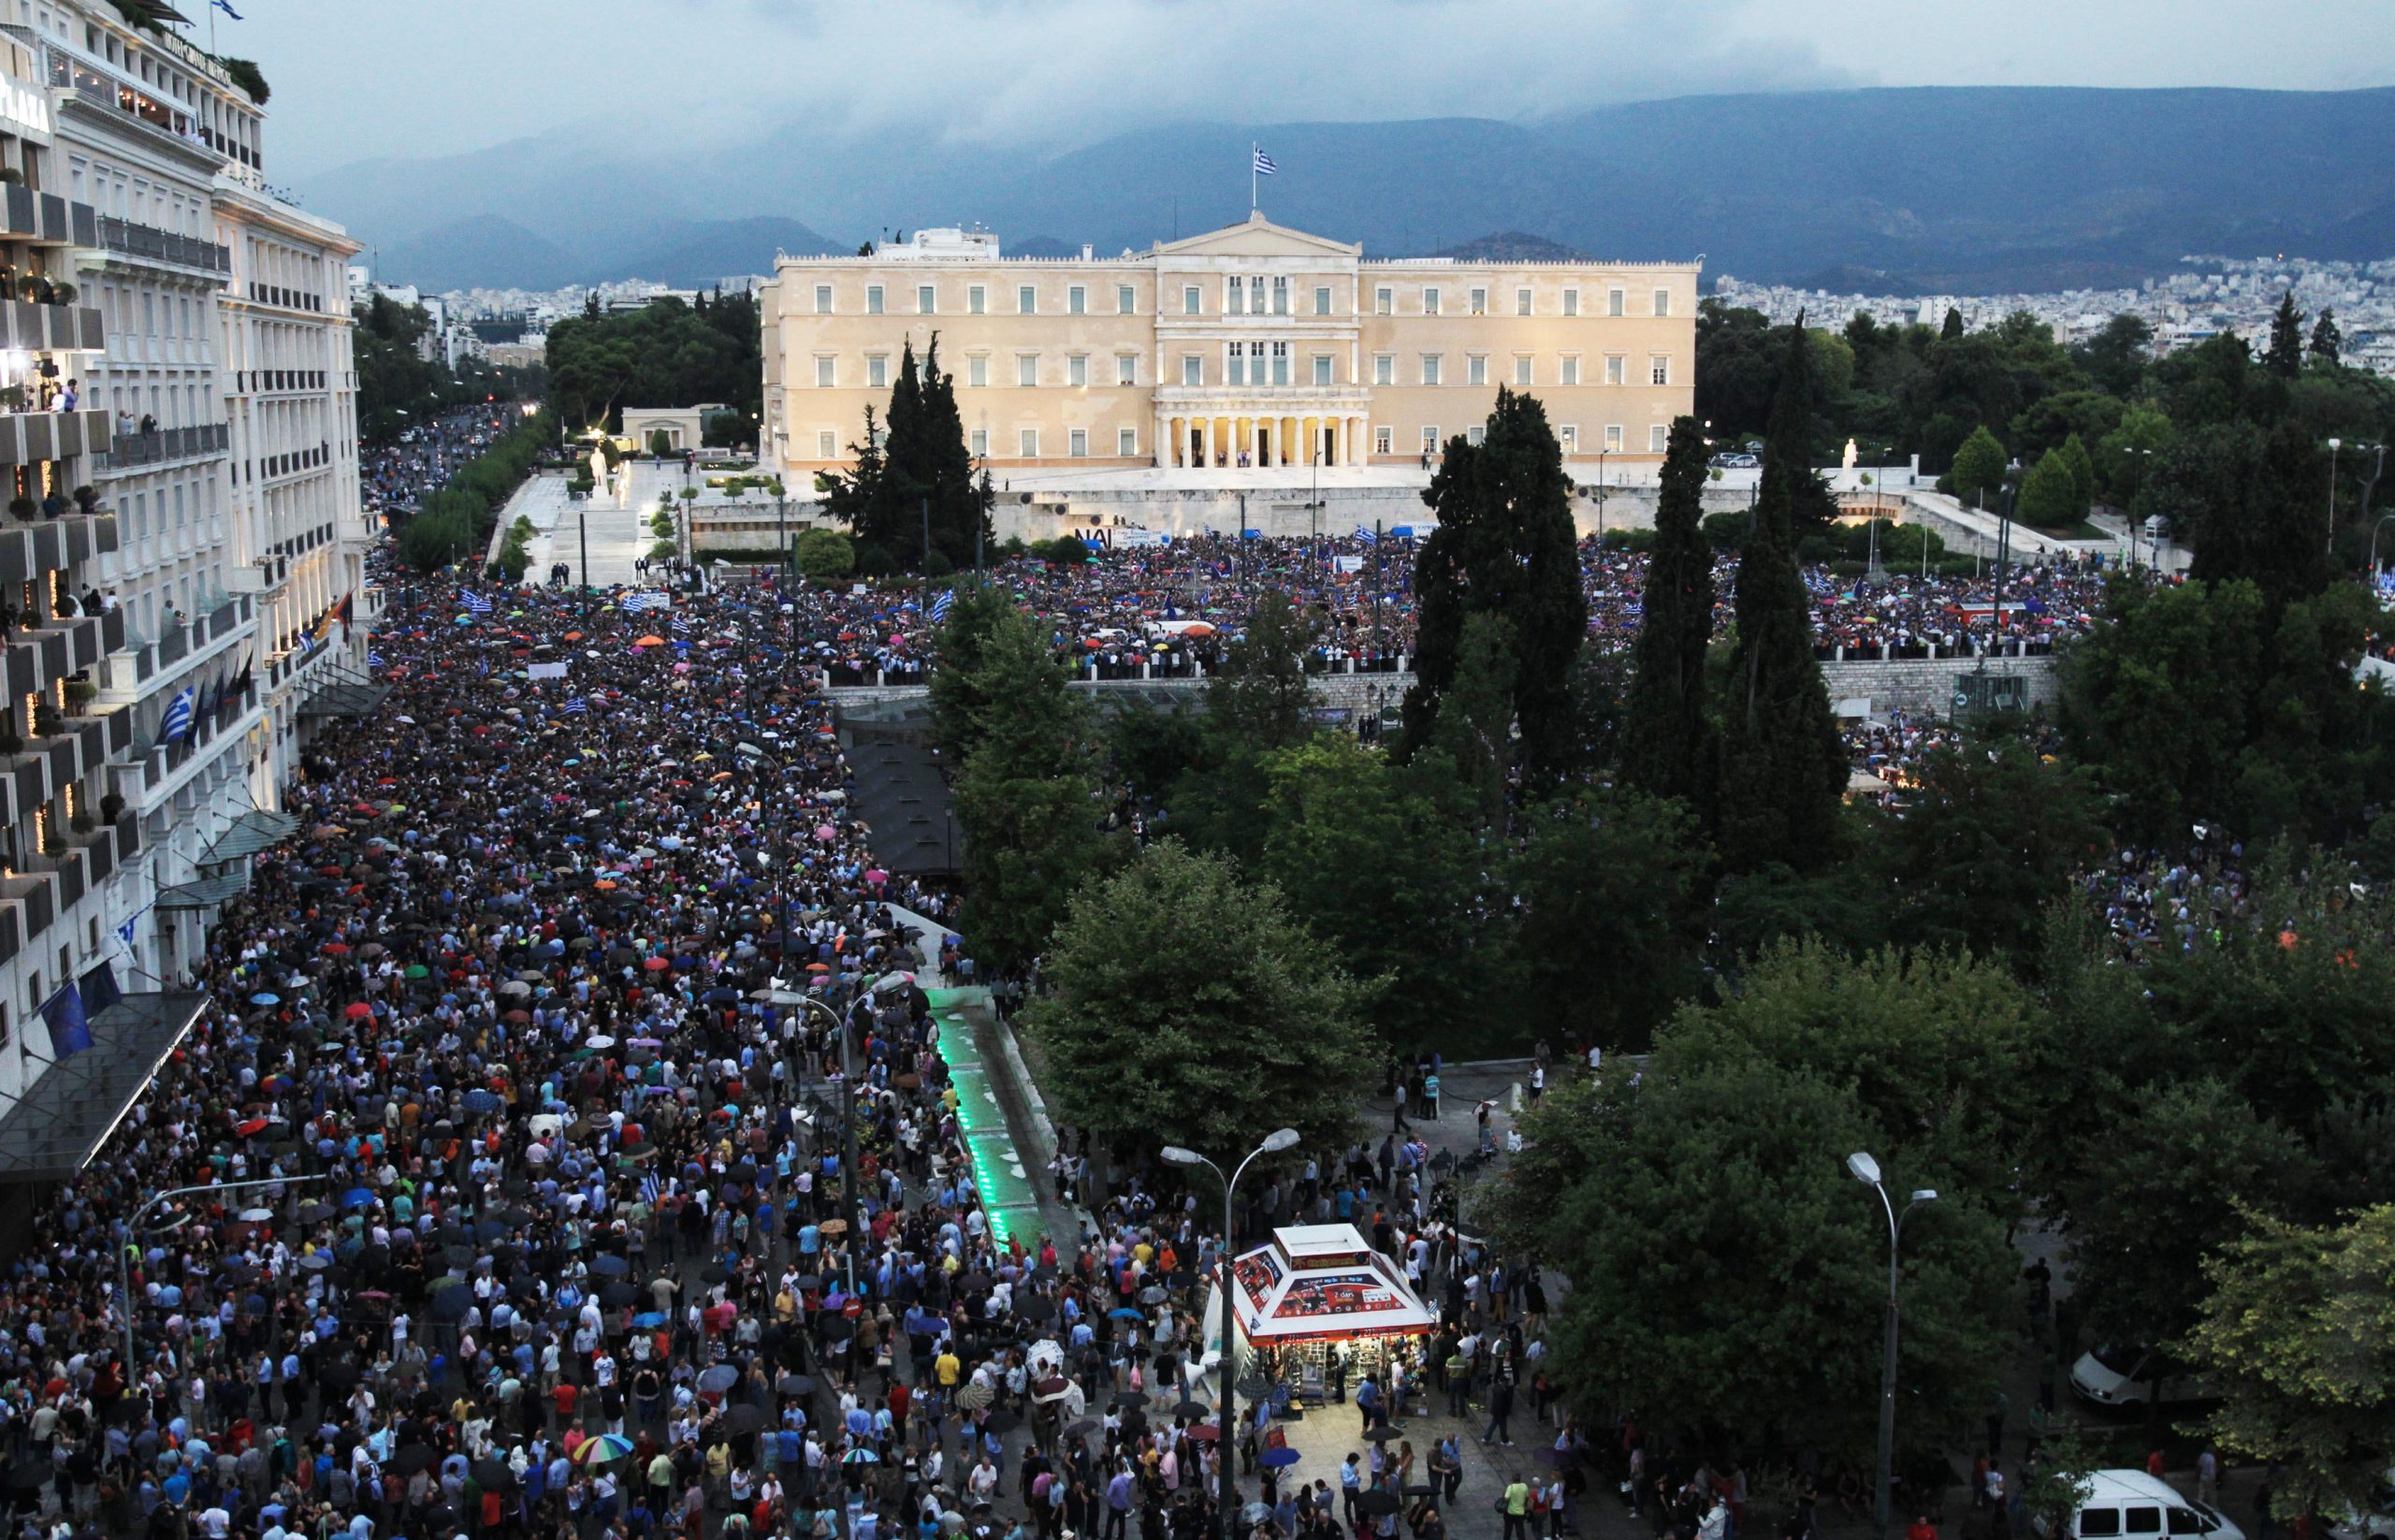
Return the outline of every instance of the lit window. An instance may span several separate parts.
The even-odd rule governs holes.
[[[881,285],[877,284],[866,287],[866,307],[868,314],[880,314],[884,312],[884,292]]]
[[[820,387],[833,387],[835,383],[835,359],[831,356],[820,356],[815,359],[816,372],[816,385]]]
[[[1377,426],[1374,430],[1374,453],[1384,456],[1393,454],[1393,429],[1388,426]]]
[[[1577,425],[1560,425],[1559,431],[1561,448],[1567,454],[1576,453],[1577,447]]]
[[[1435,425],[1424,425],[1421,429],[1421,450],[1426,455],[1439,452],[1440,443],[1439,430]]]
[[[1484,286],[1470,289],[1469,311],[1472,315],[1484,315],[1488,313],[1488,292]]]
[[[1623,443],[1623,428],[1619,425],[1607,425],[1604,430],[1604,446],[1606,453],[1618,453],[1621,451]]]

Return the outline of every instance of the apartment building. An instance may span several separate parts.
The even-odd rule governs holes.
[[[1449,436],[1477,434],[1502,385],[1540,397],[1571,460],[1660,461],[1670,420],[1693,409],[1696,264],[1368,259],[1359,246],[1280,226],[1256,215],[1241,225],[1113,258],[1006,259],[989,233],[930,229],[862,256],[783,257],[761,295],[767,444],[786,475],[845,465],[868,404],[881,409],[907,342],[921,355],[936,334],[942,367],[953,374],[972,451],[998,470],[1032,466],[1151,467],[1186,471],[1434,462]]]

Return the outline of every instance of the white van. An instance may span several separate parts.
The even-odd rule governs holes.
[[[2162,1480],[2137,1470],[2119,1469],[2091,1473],[2091,1489],[2068,1530],[2070,1540],[2166,1540],[2183,1536],[2197,1540],[2245,1540],[2240,1528],[2215,1509],[2185,1496]]]

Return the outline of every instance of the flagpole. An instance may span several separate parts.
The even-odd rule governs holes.
[[[1258,206],[1258,179],[1256,156],[1259,147],[1252,141],[1250,161],[1251,170],[1251,214],[1255,213]]]

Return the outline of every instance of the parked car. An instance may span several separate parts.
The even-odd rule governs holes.
[[[2170,1537],[2191,1537],[2195,1540],[2245,1540],[2241,1529],[2214,1507],[2184,1496],[2167,1483],[2141,1471],[2118,1469],[2092,1472],[2089,1491],[2062,1536],[2048,1535],[2048,1540],[2167,1540]]]
[[[2218,1390],[2199,1379],[2192,1369],[2157,1348],[2100,1346],[2082,1355],[2070,1370],[2072,1390],[2087,1401],[2105,1407],[2126,1409],[2142,1408],[2156,1381],[2160,1382],[2160,1401],[2166,1405],[2217,1398]]]
[[[2395,1466],[2382,1473],[2367,1512],[2348,1511],[2343,1518],[2328,1525],[2331,1540],[2395,1540]]]

